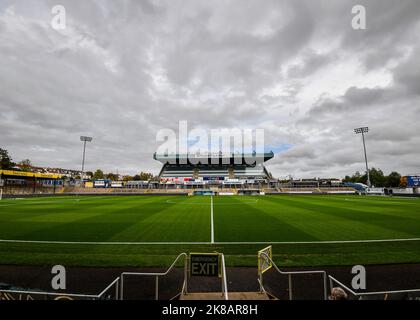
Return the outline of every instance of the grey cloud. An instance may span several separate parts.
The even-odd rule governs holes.
[[[380,102],[381,98],[385,95],[385,89],[375,88],[372,89],[368,88],[364,88],[350,87],[346,92],[344,96],[344,100],[349,104],[355,107],[366,105],[369,105],[375,102]]]
[[[386,89],[382,88],[367,88],[349,87],[343,96],[332,98],[322,98],[318,101],[317,101],[304,118],[300,120],[300,123],[309,123],[313,121],[327,122],[334,120],[334,118],[346,116],[348,121],[349,118],[360,116],[363,114],[372,116],[373,113],[377,117],[379,113],[387,112],[387,108],[394,107],[395,102],[401,97],[395,92],[395,88]]]
[[[395,81],[400,85],[407,90],[408,93],[420,96],[420,73],[418,72],[420,65],[420,48],[418,47],[414,50],[413,50],[407,60],[400,65],[395,68],[394,77]]]
[[[350,1],[342,1],[338,6],[337,11],[329,25],[343,34],[341,41],[341,48],[352,51],[359,56],[368,71],[369,70],[383,67],[393,59],[399,57],[405,49],[406,44],[416,40],[416,34],[418,34],[419,26],[418,22],[420,10],[418,0],[412,0],[397,1],[389,0],[380,1],[362,0],[352,0]],[[367,30],[358,32],[352,29],[350,24],[346,25],[340,22],[340,18],[351,17],[351,7],[357,4],[360,4],[366,7],[367,17]]]
[[[307,160],[314,159],[316,158],[316,154],[314,149],[307,145],[302,145],[304,146],[298,146],[291,149],[281,154],[281,159],[303,159]]]
[[[302,64],[297,65],[293,65],[288,71],[288,76],[292,78],[297,77],[305,77],[315,72],[327,64],[333,61],[335,57],[333,53],[325,54],[321,54],[314,52],[309,52],[304,55]]]

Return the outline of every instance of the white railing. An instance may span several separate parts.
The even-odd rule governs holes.
[[[98,295],[98,299],[104,298],[102,297],[113,287],[115,287],[115,299],[118,300],[119,298],[119,291],[120,277],[118,277],[113,281]]]
[[[229,300],[228,295],[227,281],[226,274],[225,261],[224,254],[221,254],[222,262],[222,291],[225,300]]]
[[[1,299],[10,300],[14,300],[16,299],[12,296],[10,295],[14,294],[21,295],[26,295],[25,301],[26,299],[27,301],[28,296],[35,295],[43,296],[47,296],[51,297],[55,300],[64,299],[62,300],[67,299],[68,300],[72,298],[87,299],[91,299],[93,300],[98,299],[98,295],[78,294],[66,293],[48,292],[36,291],[14,290],[0,290],[0,295],[10,294],[6,296]]]
[[[165,276],[174,268],[178,261],[181,257],[185,257],[184,268],[184,278],[182,290],[182,294],[187,294],[187,286],[188,266],[187,262],[188,256],[186,253],[180,253],[171,265],[165,272],[156,273],[145,273],[129,272],[125,272],[121,274],[120,279],[120,292],[119,299],[122,300],[124,299],[124,278],[127,276],[148,276],[155,277],[155,300],[159,300],[159,277]]]
[[[323,288],[324,300],[327,300],[328,296],[327,291],[327,274],[326,272],[322,270],[304,271],[281,271],[267,253],[263,252],[262,251],[261,255],[265,256],[266,259],[271,262],[277,272],[283,275],[287,275],[288,277],[289,299],[289,300],[293,300],[293,282],[292,275],[313,274],[322,274],[323,278]],[[260,291],[262,292],[266,292],[266,291],[263,286],[263,274],[262,272],[258,281],[260,285]]]
[[[28,299],[28,296],[34,295],[41,296],[46,296],[56,300],[68,300],[73,298],[78,299],[94,300],[103,299],[105,294],[113,287],[115,287],[115,300],[118,300],[119,290],[118,291],[120,280],[120,276],[113,281],[103,290],[97,295],[93,294],[81,294],[77,293],[57,292],[32,291],[20,290],[0,290],[0,294],[4,295],[7,294],[9,295],[5,297],[6,300],[10,299],[11,300],[15,299],[14,294],[21,295],[25,295]]]
[[[51,297],[53,299],[90,299],[95,300],[107,298],[106,294],[112,292],[111,290],[114,289],[114,297],[107,299],[124,300],[124,279],[128,276],[148,276],[155,277],[155,292],[154,299],[159,300],[159,278],[167,275],[176,265],[181,258],[184,258],[184,277],[181,294],[188,294],[188,261],[189,257],[186,253],[182,253],[176,257],[176,258],[170,266],[165,272],[156,273],[148,273],[126,272],[121,273],[121,275],[115,279],[104,289],[98,295],[88,294],[82,294],[64,293],[36,291],[12,290],[0,290],[0,296],[3,295],[6,300],[12,300],[18,298],[13,295],[27,295],[25,296],[35,295],[47,297]],[[222,275],[221,280],[222,290],[222,294],[225,300],[228,300],[228,292],[226,274],[225,258],[223,254],[221,254],[221,269]]]
[[[112,288],[115,287],[115,300],[118,300],[119,294],[119,283],[120,279],[119,277],[114,280],[103,290],[99,294],[95,295],[89,294],[78,294],[62,292],[63,293],[53,292],[34,291],[18,290],[0,290],[0,295],[4,295],[4,299],[8,300],[12,300],[16,298],[14,295],[20,295],[19,300],[23,294],[25,295],[26,299],[33,296],[43,296],[50,297],[55,300],[62,300],[79,299],[94,300],[103,299],[105,294]]]
[[[411,293],[415,293],[416,292],[420,293],[420,289],[395,290],[384,291],[372,292],[356,292],[351,289],[338,280],[331,276],[328,276],[329,280],[330,289],[334,288],[334,283],[335,283],[340,287],[353,295],[361,300],[364,296],[384,295],[385,296],[391,294]]]

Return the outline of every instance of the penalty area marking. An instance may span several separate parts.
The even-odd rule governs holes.
[[[210,244],[219,245],[252,245],[256,244],[260,245],[271,244],[290,244],[294,245],[305,244],[340,244],[363,243],[397,242],[420,241],[420,238],[408,238],[406,239],[386,239],[364,240],[349,240],[315,241],[289,242],[287,241],[283,242],[275,241],[271,242],[269,241],[247,242],[177,242],[100,242],[78,241],[55,241],[33,240],[22,240],[4,239],[0,239],[0,243],[12,243],[45,244],[84,245],[212,245]]]

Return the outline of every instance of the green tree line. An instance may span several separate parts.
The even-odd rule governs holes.
[[[120,180],[120,176],[118,174],[112,173],[104,173],[101,169],[97,169],[95,172],[87,171],[86,174],[92,180],[98,180],[107,179],[113,181],[115,181]],[[127,175],[123,176],[122,180],[125,181],[147,181],[155,178],[154,177],[153,174],[145,172],[141,172],[133,176]]]
[[[401,174],[395,171],[391,172],[389,175],[385,175],[381,169],[373,168],[369,169],[370,178],[372,186],[379,187],[398,187],[403,186],[401,183]],[[346,175],[342,182],[362,183],[367,184],[367,173],[362,174],[358,171],[351,176]]]

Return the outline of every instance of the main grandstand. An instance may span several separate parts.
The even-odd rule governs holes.
[[[174,154],[170,155],[160,154],[154,154],[154,159],[161,162],[163,165],[159,175],[160,182],[173,187],[187,186],[194,188],[199,188],[214,187],[218,188],[247,186],[248,187],[259,187],[267,185],[272,177],[267,170],[263,163],[275,157],[273,152],[260,154],[254,153],[250,154],[240,153],[242,154],[226,153],[221,152],[214,154],[209,153],[205,155],[196,154]],[[261,161],[247,161],[247,159],[261,159]]]

